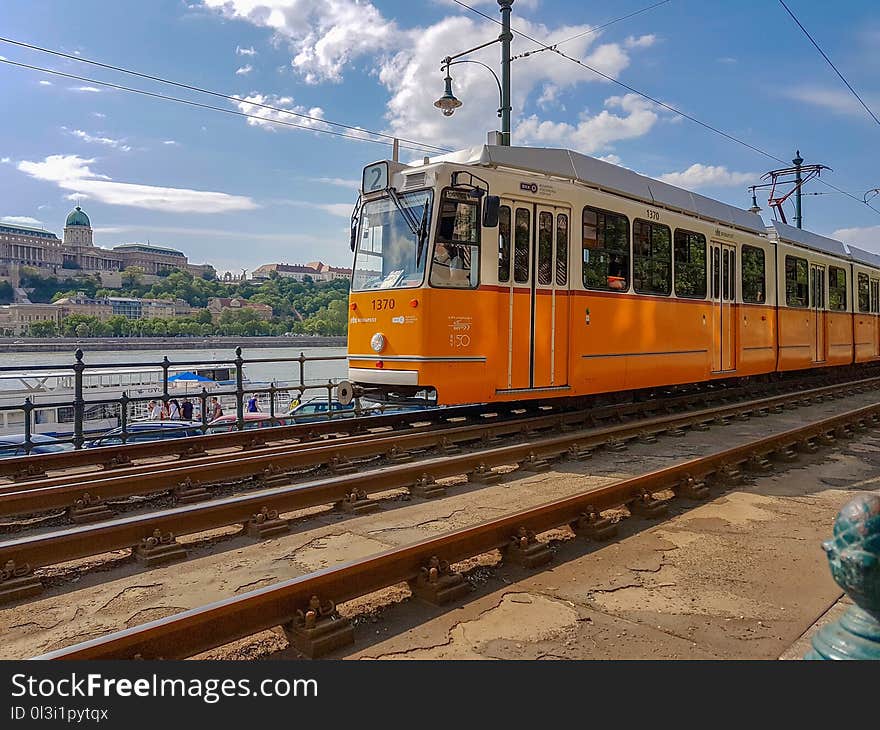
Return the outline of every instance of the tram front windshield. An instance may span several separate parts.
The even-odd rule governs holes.
[[[393,289],[417,287],[422,284],[429,247],[426,235],[420,242],[420,231],[431,231],[431,207],[433,199],[433,191],[419,191],[398,196],[397,200],[387,197],[365,203],[360,216],[360,229],[353,273],[352,289],[356,291],[380,289]]]

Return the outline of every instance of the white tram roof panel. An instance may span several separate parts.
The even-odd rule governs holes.
[[[765,225],[761,217],[750,212],[637,173],[628,169],[566,149],[482,145],[431,159],[431,162],[449,162],[463,164],[506,167],[572,179],[633,198],[694,214],[700,217],[735,226],[761,235],[765,234]]]
[[[871,252],[852,246],[848,246],[851,257],[855,262],[878,268],[880,268],[880,257],[877,253]]]
[[[845,245],[840,241],[776,221],[775,220],[769,230],[774,231],[778,240],[808,248],[812,250],[845,258],[849,258],[849,253]]]

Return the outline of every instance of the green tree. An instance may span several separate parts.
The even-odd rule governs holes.
[[[50,337],[57,336],[58,332],[58,327],[55,321],[47,320],[34,322],[29,325],[29,334],[33,337]]]

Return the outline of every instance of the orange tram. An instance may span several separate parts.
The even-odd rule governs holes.
[[[384,160],[364,168],[361,197],[352,220],[353,268],[348,331],[349,381],[339,391],[341,399],[359,393],[395,398],[428,397],[443,405],[577,397],[880,361],[880,256],[778,222],[768,227],[758,215],[568,150],[486,145],[410,164]]]

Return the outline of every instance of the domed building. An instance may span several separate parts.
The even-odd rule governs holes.
[[[79,247],[84,246],[89,247],[93,247],[93,232],[89,218],[79,205],[74,210],[70,212],[67,217],[63,235],[63,243],[68,246]]]

